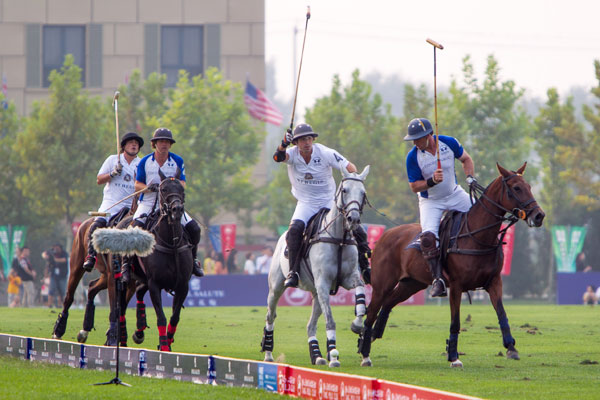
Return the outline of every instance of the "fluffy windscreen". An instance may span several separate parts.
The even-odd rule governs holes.
[[[128,227],[127,229],[103,228],[95,230],[92,236],[94,249],[99,253],[110,253],[129,256],[133,255],[137,255],[142,257],[147,256],[153,252],[155,241],[154,235],[138,227]]]

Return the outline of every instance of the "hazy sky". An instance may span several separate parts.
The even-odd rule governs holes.
[[[433,86],[433,49],[424,39],[431,38],[442,44],[446,49],[437,51],[437,85],[448,86],[452,76],[461,78],[462,58],[469,53],[478,76],[482,76],[488,55],[493,54],[499,62],[502,80],[513,79],[519,87],[526,88],[528,96],[544,98],[547,88],[556,87],[564,95],[571,86],[582,86],[589,89],[597,85],[592,61],[600,58],[600,2],[596,0],[505,0],[501,1],[475,0],[315,0],[266,0],[266,61],[275,63],[277,90],[274,97],[284,100],[293,96],[293,60],[294,26],[298,27],[296,55],[299,62],[306,17],[306,6],[310,4],[312,17],[309,21],[298,99],[300,110],[312,105],[315,99],[328,93],[333,75],[338,73],[344,83],[349,81],[352,70],[359,68],[362,76],[377,71],[385,75],[396,75],[415,84],[426,83]]]

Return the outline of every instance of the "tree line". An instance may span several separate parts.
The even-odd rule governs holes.
[[[514,81],[501,79],[499,62],[492,56],[488,57],[483,79],[478,79],[468,55],[463,60],[462,76],[452,80],[447,91],[438,94],[439,132],[457,137],[474,159],[477,179],[485,186],[497,176],[496,162],[513,171],[528,160],[526,176],[538,201],[547,214],[545,228],[540,230],[527,229],[524,224],[518,224],[512,275],[506,278],[506,292],[516,296],[553,294],[553,268],[550,229],[553,224],[589,225],[585,250],[589,259],[600,259],[600,250],[591,245],[600,237],[600,162],[597,156],[600,144],[600,62],[595,61],[595,72],[599,85],[591,90],[595,103],[583,105],[583,120],[579,120],[572,98],[560,98],[556,89],[549,88],[545,102],[533,118],[523,104],[523,92]],[[144,79],[138,70],[119,89],[119,132],[136,131],[148,140],[141,153],[150,153],[149,139],[155,128],[165,126],[172,130],[177,141],[171,150],[185,158],[187,179],[186,209],[207,227],[220,212],[235,212],[241,225],[261,224],[276,234],[278,226],[288,224],[294,205],[285,166],[276,166],[271,180],[262,187],[252,180],[251,172],[259,160],[265,136],[264,126],[249,117],[244,104],[242,85],[225,79],[217,69],[209,69],[202,75],[191,77],[182,71],[174,88],[166,87],[166,76],[154,73]],[[115,151],[115,121],[111,98],[94,97],[81,87],[81,69],[67,56],[63,68],[50,74],[49,98],[34,104],[31,114],[20,119],[11,101],[0,113],[0,163],[5,179],[0,180],[0,220],[1,224],[28,225],[30,241],[44,243],[51,237],[69,238],[71,223],[100,204],[102,194],[94,179],[105,157]],[[415,117],[426,117],[433,121],[433,98],[427,85],[404,84],[401,116],[393,115],[391,108],[356,69],[346,86],[337,75],[333,77],[331,90],[305,111],[305,121],[315,128],[322,143],[338,150],[361,169],[369,163],[372,170],[366,186],[371,207],[365,208],[363,222],[391,225],[418,222],[417,198],[408,187],[404,160],[413,143],[403,141],[408,121]],[[263,153],[269,165],[272,148]],[[458,168],[458,182],[464,182],[462,170]]]

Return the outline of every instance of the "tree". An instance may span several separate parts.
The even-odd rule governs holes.
[[[91,98],[87,93],[82,91],[81,76],[81,69],[75,64],[71,55],[67,55],[63,66],[60,71],[52,71],[49,78],[50,84],[48,101],[34,104],[32,113],[27,121],[24,131],[19,134],[13,150],[19,157],[19,167],[25,172],[17,180],[17,185],[34,207],[32,211],[36,214],[46,216],[53,223],[66,222],[65,237],[71,237],[70,226],[77,215],[98,205],[101,193],[98,188],[95,177],[99,167],[107,154],[114,150],[114,123],[112,124],[110,109],[98,98]]]
[[[442,96],[438,110],[440,134],[449,134],[464,142],[465,148],[472,157],[475,164],[475,171],[479,181],[486,185],[498,176],[496,161],[509,169],[516,169],[526,160],[531,148],[528,138],[532,131],[527,115],[517,102],[524,94],[523,89],[517,89],[514,81],[500,81],[500,67],[493,56],[488,56],[485,77],[481,85],[475,75],[474,69],[470,61],[470,56],[463,58],[463,87],[453,80],[447,96]],[[536,176],[535,169],[528,165],[528,176]]]
[[[254,187],[251,181],[250,172],[257,160],[264,134],[259,126],[251,122],[243,100],[243,90],[240,84],[224,79],[221,73],[215,68],[209,68],[204,75],[193,77],[191,82],[186,72],[180,72],[178,83],[172,95],[172,105],[161,119],[161,124],[172,130],[177,141],[173,150],[184,158],[185,162],[187,183],[186,190],[186,208],[194,215],[199,215],[204,226],[209,226],[211,220],[222,210],[236,211],[251,208],[255,200]]]

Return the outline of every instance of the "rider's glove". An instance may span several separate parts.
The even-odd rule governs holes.
[[[475,183],[477,183],[477,180],[471,175],[467,175],[466,180],[467,184],[470,186]]]
[[[112,178],[118,175],[121,175],[123,168],[122,164],[121,163],[117,163],[114,167],[112,171],[110,173],[110,177]]]
[[[147,186],[148,191],[153,192],[158,192],[159,188],[159,184],[157,183],[153,183]]]
[[[293,139],[293,136],[291,128],[289,128],[286,130],[286,134],[285,134],[281,144],[282,147],[285,148],[290,145]]]

